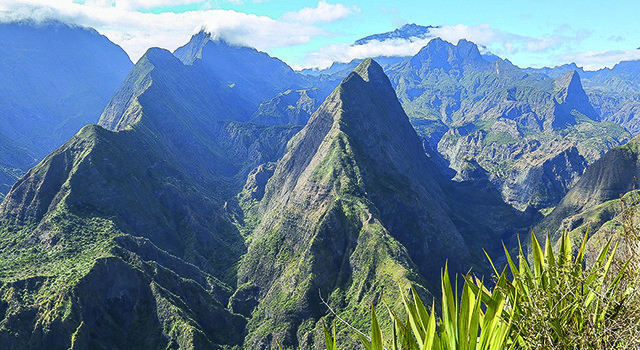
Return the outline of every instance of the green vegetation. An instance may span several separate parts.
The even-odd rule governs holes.
[[[638,265],[638,254],[628,252],[624,256],[624,264],[619,264],[618,245],[610,240],[603,246],[592,264],[586,268],[585,257],[588,235],[584,236],[582,243],[574,255],[568,234],[563,235],[559,243],[560,249],[555,254],[548,236],[543,249],[532,232],[531,239],[531,256],[528,262],[521,245],[517,257],[517,264],[505,246],[507,265],[500,274],[490,259],[498,278],[492,290],[487,289],[483,281],[469,275],[465,276],[461,297],[457,298],[457,287],[451,286],[447,266],[442,276],[441,317],[436,320],[434,302],[429,313],[413,289],[411,296],[403,296],[405,317],[401,316],[391,308],[387,309],[394,326],[390,334],[383,334],[373,305],[371,311],[371,337],[356,332],[366,350],[383,350],[386,344],[391,344],[393,349],[570,349],[625,349],[639,346],[636,335],[640,329],[638,314],[637,272],[629,271],[629,264]],[[337,349],[335,323],[333,334],[324,326],[326,347],[330,350]]]

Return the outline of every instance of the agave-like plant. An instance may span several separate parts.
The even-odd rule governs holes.
[[[515,326],[511,336],[521,349],[609,349],[625,345],[618,340],[614,340],[612,322],[620,311],[624,301],[619,286],[627,265],[623,265],[618,271],[611,270],[618,244],[611,247],[611,239],[602,247],[594,265],[587,268],[584,263],[584,259],[588,236],[586,232],[575,257],[572,251],[571,241],[567,233],[563,234],[559,243],[559,250],[556,255],[547,234],[544,250],[532,231],[531,238],[531,261],[533,268],[527,260],[520,244],[517,265],[505,247],[505,252],[509,269],[513,277],[511,281],[500,287],[507,293],[510,303],[508,311]]]
[[[483,286],[481,281],[473,280],[470,276],[466,276],[463,288],[462,297],[458,300],[451,284],[447,265],[445,267],[441,282],[443,306],[441,319],[436,320],[434,304],[429,312],[412,286],[411,296],[402,295],[407,316],[404,322],[391,310],[387,307],[389,314],[393,321],[393,331],[391,342],[393,350],[477,350],[506,349],[512,322],[503,317],[507,295],[497,288],[492,292]],[[371,307],[371,336],[367,337],[359,332],[358,335],[362,344],[366,350],[385,350],[381,330],[375,308]],[[337,350],[334,322],[333,334],[324,325],[325,341],[328,350]],[[506,273],[502,273],[498,281],[499,285],[507,282]]]
[[[402,296],[407,318],[403,322],[393,310],[387,309],[393,321],[393,332],[389,342],[394,350],[473,350],[522,349],[598,349],[626,348],[625,338],[615,337],[616,318],[623,305],[624,299],[620,286],[627,264],[613,272],[612,268],[617,245],[611,247],[611,239],[603,246],[593,266],[586,268],[584,261],[588,232],[574,257],[568,234],[561,236],[559,253],[555,254],[548,236],[543,250],[532,231],[531,240],[531,260],[533,268],[527,260],[520,243],[517,265],[505,246],[505,252],[508,265],[499,273],[490,257],[489,261],[498,277],[493,290],[486,289],[482,280],[466,275],[460,300],[450,281],[448,267],[444,268],[441,285],[442,297],[442,317],[436,319],[434,302],[429,312],[412,286],[411,296]],[[371,306],[371,337],[358,333],[363,347],[368,350],[384,350],[384,343],[375,308]],[[325,339],[328,350],[338,350],[335,322],[332,333],[324,326]]]

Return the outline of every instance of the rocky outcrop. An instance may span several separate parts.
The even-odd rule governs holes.
[[[250,172],[243,190],[247,198],[245,199],[260,201],[263,197],[265,193],[265,189],[267,182],[273,174],[275,169],[275,163],[268,163],[266,164],[262,164],[257,167]]]
[[[532,164],[528,164],[522,168],[518,166],[514,167],[509,175],[501,185],[502,192],[507,202],[516,204],[521,210],[525,209],[524,205],[529,205],[535,208],[545,208],[553,206],[559,202],[562,198],[577,181],[587,167],[587,163],[574,146],[570,146],[552,158],[544,158]]]
[[[553,114],[553,119],[549,118],[547,122],[555,129],[563,128],[567,125],[574,125],[578,123],[579,118],[587,118],[593,121],[598,120],[598,116],[591,104],[582,86],[579,74],[575,71],[571,71],[554,80],[555,99]]]
[[[251,116],[251,121],[256,123],[270,125],[305,125],[311,115],[330,92],[323,88],[322,89],[314,88],[315,89],[297,90],[288,90],[279,94],[271,100],[262,103],[256,112]]]
[[[553,206],[558,203],[583,173],[587,166],[587,162],[574,145],[560,139],[555,139],[542,143],[534,139],[511,143],[491,141],[491,135],[481,130],[463,136],[463,131],[457,129],[448,132],[440,141],[438,149],[450,163],[449,167],[457,172],[453,180],[461,181],[488,179],[494,183],[501,193],[504,200],[515,208],[523,211],[530,206],[537,209]]]

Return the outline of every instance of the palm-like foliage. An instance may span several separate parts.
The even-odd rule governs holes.
[[[626,269],[626,265],[614,273],[611,268],[618,245],[611,247],[611,239],[602,247],[593,266],[586,268],[584,262],[585,251],[588,237],[586,233],[575,257],[572,252],[571,241],[566,233],[561,237],[559,252],[555,255],[548,237],[543,250],[534,234],[531,234],[531,264],[527,261],[520,245],[517,265],[505,248],[509,269],[513,277],[505,290],[511,303],[508,311],[514,321],[514,333],[512,337],[522,349],[594,349],[611,348],[622,345],[611,336],[611,320],[616,317],[622,306],[622,295],[618,287]]]
[[[466,275],[460,299],[451,283],[446,265],[442,277],[442,317],[436,318],[433,302],[429,312],[413,288],[411,294],[403,297],[406,316],[403,321],[397,313],[387,308],[393,323],[392,333],[388,339],[393,350],[458,350],[521,349],[580,349],[623,348],[628,345],[623,338],[615,336],[615,328],[620,326],[615,321],[622,309],[624,300],[620,282],[625,275],[626,264],[614,272],[612,268],[617,245],[611,246],[611,240],[603,246],[592,267],[586,268],[584,262],[587,234],[574,256],[569,237],[564,234],[559,243],[559,251],[555,254],[548,237],[543,249],[532,232],[531,241],[531,262],[527,260],[520,244],[517,264],[505,247],[508,265],[499,273],[489,258],[498,278],[492,291],[486,288],[483,281]],[[385,343],[375,310],[372,305],[371,314],[371,338],[358,334],[361,342],[366,350],[383,350]],[[333,334],[324,326],[327,349],[337,350],[334,323]]]
[[[474,350],[505,349],[511,326],[511,321],[505,321],[503,315],[507,296],[502,290],[496,289],[492,292],[485,288],[481,282],[473,281],[470,277],[466,277],[461,299],[458,300],[450,282],[448,269],[446,265],[442,277],[443,318],[436,320],[433,302],[429,313],[413,288],[410,296],[402,296],[407,316],[404,323],[395,312],[388,310],[393,322],[393,334],[391,338],[392,348],[396,350],[404,349],[411,350]],[[384,350],[383,339],[376,312],[372,306],[371,313],[372,330],[370,339],[360,334],[359,337],[365,349],[370,350]],[[338,349],[335,342],[335,326],[333,337],[325,326],[325,338],[328,350]],[[506,284],[506,272],[500,276],[498,283],[502,285]]]

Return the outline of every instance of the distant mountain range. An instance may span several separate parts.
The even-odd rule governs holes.
[[[527,69],[533,72],[540,72],[553,77],[569,70],[575,70],[580,74],[587,94],[591,103],[599,114],[599,121],[611,121],[623,126],[633,135],[640,133],[640,123],[636,117],[640,109],[640,86],[638,82],[640,75],[640,61],[624,61],[617,64],[612,69],[606,68],[596,71],[585,71],[574,64],[569,64],[552,68],[534,69]]]
[[[492,273],[483,249],[493,257],[517,245],[516,234],[549,229],[554,238],[563,227],[578,235],[589,223],[600,228],[589,243],[594,246],[609,236],[624,203],[630,207],[638,169],[638,138],[630,140],[634,116],[608,113],[618,107],[634,111],[636,63],[623,63],[609,70],[585,72],[572,65],[541,69],[522,69],[503,59],[482,55],[476,44],[462,39],[455,45],[436,38],[411,57],[357,60],[320,72],[295,72],[280,60],[254,49],[232,45],[201,32],[174,52],[152,47],[133,67],[121,50],[92,30],[55,24],[40,27],[13,23],[13,41],[23,35],[40,44],[36,73],[42,78],[23,79],[24,90],[35,94],[28,98],[12,90],[0,104],[19,117],[20,110],[49,111],[43,106],[64,90],[80,108],[64,114],[41,115],[29,135],[27,118],[2,119],[2,161],[16,178],[23,166],[25,173],[8,192],[0,207],[0,342],[7,349],[95,349],[201,348],[228,349],[315,348],[323,345],[322,323],[335,317],[326,306],[361,329],[371,306],[384,302],[392,308],[401,308],[399,295],[413,285],[424,298],[436,295],[442,266],[447,262],[451,273]],[[423,36],[436,27],[408,25],[393,32],[370,36],[355,43]],[[40,136],[60,124],[80,129],[74,136]],[[14,48],[0,57],[10,63],[22,51]],[[63,51],[58,46],[64,37],[79,45]],[[347,345],[350,332],[344,328],[338,335]],[[51,35],[49,48],[38,35]],[[72,77],[60,82],[59,73]]]
[[[429,146],[425,151],[443,159],[437,163],[453,170],[452,177],[458,180],[472,180],[489,179],[498,187],[505,201],[522,211],[529,207],[540,209],[554,206],[582,174],[588,163],[593,162],[607,150],[628,140],[630,135],[623,127],[602,119],[585,92],[578,72],[567,69],[551,70],[545,74],[524,70],[503,59],[487,59],[473,43],[463,40],[454,45],[439,39],[433,39],[414,57],[398,60],[384,66],[402,104],[418,133]],[[339,70],[332,74],[321,74],[318,79],[330,86],[343,72]],[[566,170],[562,177],[556,174],[560,166]],[[355,60],[343,69],[355,65]]]
[[[402,39],[409,40],[413,39],[426,38],[434,35],[430,33],[433,28],[439,28],[439,26],[423,26],[411,23],[413,24],[406,24],[401,27],[390,32],[378,34],[370,35],[355,41],[354,45],[364,45],[370,42],[375,41],[382,41],[394,39]]]

